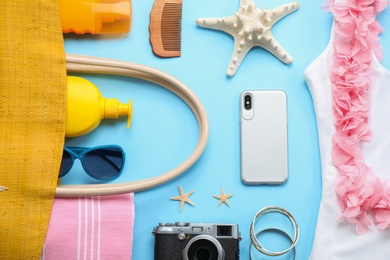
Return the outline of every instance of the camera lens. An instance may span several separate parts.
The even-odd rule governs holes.
[[[191,246],[188,251],[188,258],[192,260],[206,260],[217,259],[218,253],[217,249],[213,242],[209,240],[204,239],[200,239],[200,240],[195,241]]]
[[[205,248],[199,248],[196,253],[197,259],[202,260],[209,260],[211,256],[211,251],[210,253],[209,249]]]
[[[230,236],[232,235],[232,231],[231,226],[217,226],[217,236]]]
[[[244,100],[244,105],[245,109],[249,110],[250,109],[252,108],[252,104],[251,99],[252,99],[250,95],[245,95]]]
[[[194,260],[219,260],[224,258],[224,252],[221,245],[217,239],[211,236],[207,235],[200,235],[196,236],[190,240],[183,251],[183,259]]]

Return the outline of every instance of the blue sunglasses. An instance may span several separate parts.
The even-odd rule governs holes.
[[[90,176],[96,179],[101,180],[111,180],[119,176],[123,170],[125,159],[125,155],[123,150],[120,146],[112,145],[107,146],[99,146],[91,148],[77,147],[66,147],[64,148],[61,166],[59,174],[59,177],[63,177],[69,172],[73,165],[75,159],[79,159],[85,172]]]

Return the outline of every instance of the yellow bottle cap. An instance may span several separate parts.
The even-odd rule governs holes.
[[[122,103],[117,99],[110,98],[106,98],[105,100],[104,109],[104,118],[118,118],[119,116],[126,115],[128,116],[127,127],[128,128],[130,127],[132,119],[132,100],[130,100],[128,104],[124,104]]]

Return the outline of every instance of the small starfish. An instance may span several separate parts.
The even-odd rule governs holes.
[[[196,205],[189,199],[189,196],[195,191],[193,190],[191,191],[186,194],[184,192],[180,185],[179,187],[180,195],[181,196],[176,196],[171,198],[171,200],[176,200],[180,201],[180,210],[181,212],[184,205],[186,202],[192,205]]]
[[[201,18],[196,20],[196,23],[200,26],[211,29],[220,30],[232,35],[234,39],[234,49],[226,74],[230,77],[234,75],[249,50],[256,46],[262,47],[271,53],[280,60],[287,64],[291,63],[293,59],[274,38],[271,32],[271,29],[274,24],[282,18],[298,9],[299,5],[299,2],[294,2],[282,5],[270,10],[263,9],[259,10],[253,0],[241,0],[240,7],[238,11],[234,15],[220,18]]]
[[[227,204],[230,208],[230,205],[228,201],[229,198],[233,196],[232,194],[225,195],[224,190],[224,188],[222,188],[222,195],[218,196],[213,196],[213,197],[218,199],[220,200],[217,206],[218,207],[223,203]]]

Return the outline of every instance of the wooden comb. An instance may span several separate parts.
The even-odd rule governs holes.
[[[157,55],[161,57],[174,57],[181,56],[181,30],[182,8],[182,0],[155,0],[152,9],[150,16],[150,22],[149,26],[150,34],[150,40],[152,47],[153,52]]]

